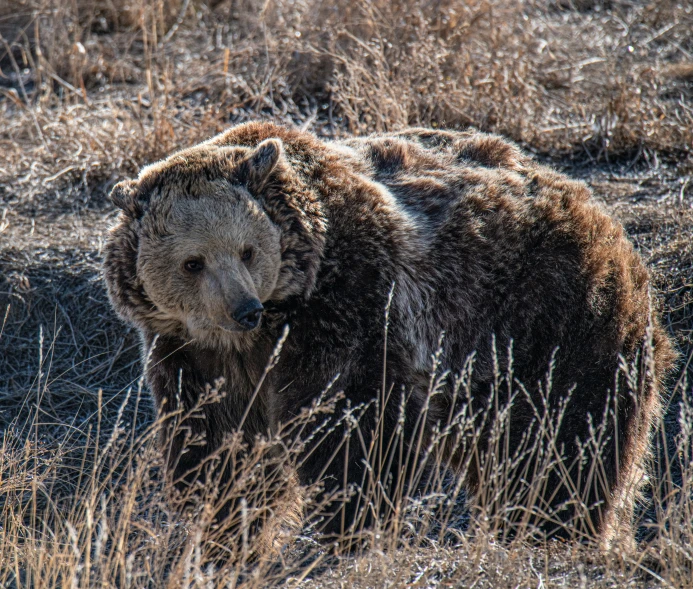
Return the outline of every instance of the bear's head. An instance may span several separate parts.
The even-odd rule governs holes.
[[[123,181],[113,188],[111,199],[122,211],[117,225],[112,231],[106,247],[105,274],[110,298],[119,314],[139,327],[163,335],[174,335],[217,345],[221,341],[237,342],[260,327],[265,304],[296,296],[307,296],[313,287],[322,248],[324,223],[305,214],[306,202],[315,204],[316,200],[284,155],[281,139],[269,138],[252,148],[237,146],[221,146],[209,143],[176,153],[165,160],[144,168],[137,179]]]

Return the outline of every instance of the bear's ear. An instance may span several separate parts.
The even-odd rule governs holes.
[[[137,182],[133,180],[124,180],[115,185],[111,191],[110,198],[113,203],[131,217],[136,218],[141,212],[141,206],[137,199]]]
[[[263,141],[240,163],[238,176],[239,180],[249,188],[251,192],[260,191],[263,187],[282,156],[283,148],[281,140],[276,138],[271,138]]]

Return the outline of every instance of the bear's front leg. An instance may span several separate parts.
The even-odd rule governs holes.
[[[243,550],[240,539],[245,536],[248,550],[256,556],[272,554],[282,546],[287,533],[298,528],[301,522],[302,495],[294,474],[287,467],[287,460],[281,445],[270,443],[259,448],[255,446],[256,435],[268,432],[267,423],[262,418],[262,404],[256,400],[246,413],[249,383],[232,381],[224,367],[224,357],[174,338],[152,338],[146,350],[146,373],[162,422],[159,442],[166,459],[169,479],[180,494],[178,498],[184,508],[204,503],[207,509],[211,508],[207,537],[221,547],[220,560],[226,560],[234,551]],[[220,387],[229,394],[216,394],[211,387],[221,375],[228,380]]]
[[[214,399],[204,399],[211,386],[221,375],[204,375],[195,359],[195,353],[190,344],[177,338],[167,337],[156,337],[146,334],[143,349],[146,377],[155,400],[156,407],[162,421],[159,439],[160,446],[165,454],[169,476],[178,489],[189,485],[196,480],[204,481],[205,476],[203,463],[219,447],[218,433],[214,427],[214,420],[207,419],[209,405],[214,404]]]

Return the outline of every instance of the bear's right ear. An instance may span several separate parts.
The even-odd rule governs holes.
[[[240,164],[237,172],[237,176],[240,181],[248,187],[251,192],[260,192],[276,167],[283,153],[283,146],[281,140],[277,138],[269,138],[258,144],[256,148]]]
[[[133,180],[124,180],[114,186],[110,194],[110,198],[113,203],[131,217],[135,218],[141,215],[141,207],[137,199],[137,182]]]

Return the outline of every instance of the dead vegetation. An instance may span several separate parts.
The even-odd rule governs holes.
[[[0,459],[0,585],[9,587],[90,586],[122,587],[397,586],[445,587],[584,586],[688,586],[693,572],[693,475],[691,390],[693,323],[693,4],[684,1],[570,0],[497,1],[407,0],[365,2],[296,0],[98,0],[11,0],[0,4],[0,416],[4,434]],[[463,496],[437,509],[434,502],[455,494],[444,479],[402,505],[400,516],[351,555],[315,544],[309,530],[293,530],[282,549],[263,559],[256,556],[266,540],[253,534],[252,517],[263,519],[276,496],[253,499],[261,484],[253,474],[273,440],[246,457],[233,439],[227,452],[238,456],[239,485],[225,491],[240,501],[233,532],[216,529],[209,511],[219,497],[192,498],[196,508],[180,513],[186,498],[170,499],[153,442],[157,421],[139,382],[138,341],[110,312],[100,277],[102,237],[115,214],[105,195],[119,178],[175,149],[203,140],[232,123],[258,116],[300,125],[328,137],[420,125],[460,128],[470,126],[510,136],[538,155],[587,179],[608,208],[621,219],[650,265],[669,328],[683,352],[641,512],[641,546],[635,557],[601,556],[589,547],[576,544],[531,545],[521,533],[510,544],[496,541],[500,520],[467,513]],[[283,489],[285,481],[273,480],[265,488]]]

